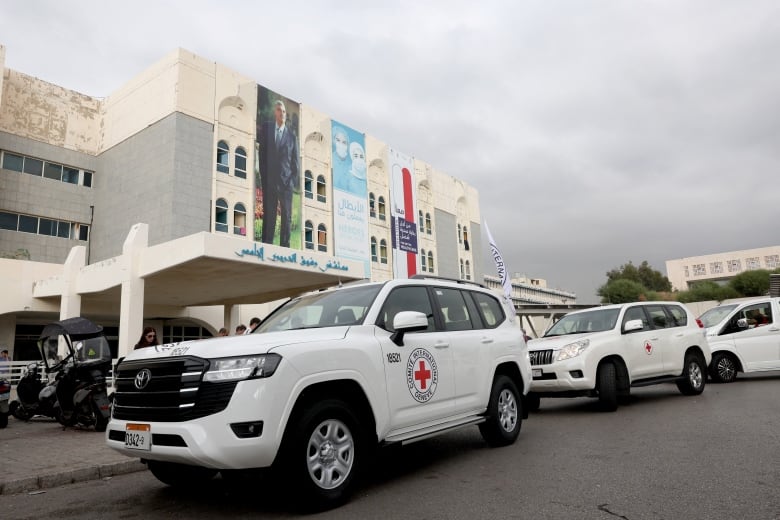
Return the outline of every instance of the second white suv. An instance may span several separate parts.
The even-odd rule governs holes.
[[[688,395],[699,395],[705,388],[707,368],[712,355],[702,325],[683,304],[667,302],[639,302],[626,304],[605,306],[571,313],[559,320],[540,338],[529,342],[529,353],[533,373],[529,403],[531,409],[539,408],[539,397],[568,397],[585,396],[598,397],[601,410],[615,411],[619,401],[630,395],[630,388],[674,381],[682,393]]]

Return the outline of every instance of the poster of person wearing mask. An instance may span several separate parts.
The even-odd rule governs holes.
[[[366,161],[365,156],[365,140],[362,134],[336,121],[332,121],[332,169],[334,209],[334,241],[335,255],[364,262],[365,276],[370,276],[369,252]]]

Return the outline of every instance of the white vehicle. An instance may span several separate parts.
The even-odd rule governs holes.
[[[703,391],[706,383],[706,369],[711,357],[703,327],[684,305],[668,302],[640,302],[606,306],[569,313],[558,321],[540,338],[529,342],[529,352],[533,373],[529,405],[532,410],[539,407],[539,397],[571,397],[584,396],[597,397],[602,411],[615,411],[620,400],[624,400],[630,395],[630,388],[668,382],[676,382],[679,389],[684,395],[697,395]]]
[[[709,310],[699,318],[704,324],[712,354],[712,359],[709,369],[712,380],[719,382],[733,382],[739,372],[753,372],[775,370],[780,370],[780,327],[777,320],[780,315],[780,298],[771,298],[767,297],[722,305]]]
[[[292,299],[275,311],[251,335],[203,340],[135,350],[118,365],[113,415],[107,430],[107,444],[121,453],[144,460],[158,480],[171,485],[189,485],[208,480],[221,470],[223,477],[237,474],[228,470],[274,467],[312,507],[331,506],[346,498],[370,452],[376,444],[408,443],[469,425],[477,425],[488,444],[498,446],[514,443],[527,413],[524,401],[530,385],[530,367],[526,346],[519,326],[507,319],[500,300],[492,292],[474,284],[418,277],[328,290]]]

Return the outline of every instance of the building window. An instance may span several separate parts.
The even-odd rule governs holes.
[[[464,247],[466,251],[470,250],[470,248],[468,238],[468,228],[465,224],[463,227],[463,241]]]
[[[374,262],[378,262],[378,254],[377,247],[378,249],[377,241],[376,237],[372,236],[370,240],[371,256],[371,261]]]
[[[425,249],[421,249],[420,253],[421,265],[421,271],[426,273],[427,269],[427,259]]]
[[[388,262],[387,251],[387,243],[385,239],[380,240],[380,263],[385,264],[389,263]]]
[[[3,157],[3,161],[2,165],[3,169],[19,172],[23,172],[23,167],[24,157],[6,152],[4,152]],[[39,172],[37,175],[41,175]]]
[[[759,257],[752,257],[746,259],[746,270],[755,270],[760,269],[760,261]]]
[[[325,224],[319,224],[317,229],[318,233],[317,241],[318,243],[318,251],[327,252],[327,230]]]
[[[376,218],[377,214],[376,213],[376,203],[375,196],[373,193],[369,193],[369,203],[370,217],[372,218]]]
[[[767,269],[774,269],[780,267],[780,255],[767,255],[769,256],[765,256],[765,262]]]
[[[471,270],[470,261],[466,259],[465,264],[465,279],[467,280],[471,280]]]
[[[234,176],[245,179],[247,176],[247,155],[245,149],[242,147],[237,147],[235,151]]]
[[[432,251],[428,251],[428,268],[430,273],[434,273],[434,259]]]
[[[62,182],[78,185],[80,176],[82,171],[78,168],[67,166],[30,157],[14,154],[7,152],[3,152],[2,157],[2,168]],[[82,185],[86,187],[92,187],[92,178],[93,172],[84,170]]]
[[[706,275],[706,271],[705,264],[695,264],[692,266],[693,270],[693,275],[696,276],[702,276]]]
[[[688,266],[684,266],[684,275],[686,278],[690,277],[689,271],[689,267]]]
[[[719,274],[723,273],[723,263],[719,261],[717,262],[711,262],[710,265],[710,273],[714,275],[715,274]]]
[[[464,260],[462,259],[459,260],[460,274],[460,279],[464,279],[465,277],[465,273]]]
[[[732,259],[734,260],[728,260],[727,262],[728,272],[732,273],[735,272],[740,272],[742,269],[741,264],[741,260],[737,259]]]
[[[222,232],[228,232],[228,205],[225,200],[220,198],[216,201],[215,208],[215,231]]]
[[[233,222],[234,230],[234,234],[246,236],[246,210],[245,206],[241,203],[237,203],[234,207],[234,217]]]
[[[463,243],[462,230],[462,228],[460,224],[458,224],[457,227],[458,239],[458,243],[461,244]]]
[[[314,250],[313,228],[313,224],[311,220],[307,220],[304,227],[305,233],[305,248],[310,250]]]
[[[217,145],[217,156],[216,167],[217,171],[222,173],[229,174],[229,148],[228,144],[224,140],[220,140]]]
[[[419,210],[418,219],[418,227],[421,233],[423,232],[424,228],[424,214],[422,210]]]
[[[0,212],[0,229],[29,233],[61,238],[85,241],[89,239],[89,225],[51,219],[35,216],[18,214],[7,212]]]
[[[68,183],[77,185],[79,182],[79,170],[71,167],[63,166],[62,181]]]
[[[326,194],[326,183],[325,178],[322,174],[317,177],[317,201],[325,203],[327,201]]]
[[[89,171],[84,171],[83,174],[83,186],[88,187],[92,187],[93,176],[93,172]]]
[[[313,199],[313,176],[311,170],[306,170],[304,177],[304,192],[305,198]]]
[[[432,235],[432,221],[430,213],[426,213],[425,216],[425,230],[428,235]]]
[[[379,196],[378,199],[378,216],[380,220],[386,220],[386,209],[385,200],[383,196]]]

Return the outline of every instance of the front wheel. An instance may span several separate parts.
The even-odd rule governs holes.
[[[358,473],[362,466],[366,450],[362,428],[359,420],[347,403],[335,398],[314,403],[301,413],[297,420],[290,424],[280,461],[277,467],[291,486],[290,488],[302,493],[307,499],[303,505],[305,509],[319,510],[333,507],[345,501],[351,493]]]
[[[618,406],[618,398],[616,372],[616,368],[613,362],[605,362],[599,367],[597,379],[598,379],[598,398],[600,410],[606,412],[614,412]]]
[[[175,463],[149,460],[148,463],[149,470],[157,479],[165,484],[175,487],[189,487],[203,485],[213,478],[216,474],[217,470],[201,467]]]
[[[719,352],[714,355],[710,366],[710,374],[714,382],[727,383],[733,382],[736,379],[738,366],[734,357],[730,354],[723,352]]]
[[[684,367],[682,377],[676,384],[681,393],[685,395],[698,395],[702,393],[704,389],[706,380],[705,373],[706,375],[704,360],[697,354],[690,353],[685,356]]]
[[[495,379],[487,409],[486,421],[478,426],[485,441],[491,446],[496,447],[504,446],[514,443],[520,432],[522,421],[522,412],[521,403],[516,385],[509,377],[502,375]]]

